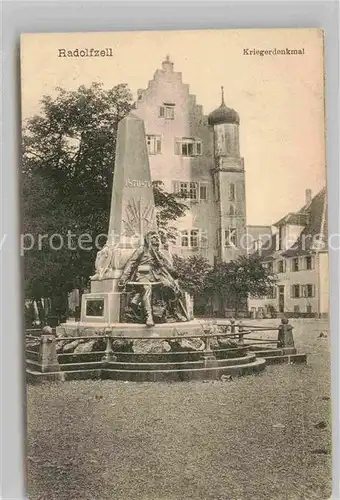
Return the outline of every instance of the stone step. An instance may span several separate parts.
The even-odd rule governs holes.
[[[203,360],[195,361],[186,361],[163,363],[126,363],[118,362],[110,363],[110,368],[121,370],[146,370],[150,371],[155,370],[172,370],[170,369],[178,370],[187,369],[204,368],[207,363],[213,363],[215,367],[220,367],[236,365],[241,365],[253,362],[256,359],[256,355],[252,353],[242,357],[238,358],[226,359],[222,359],[208,360],[207,362]]]
[[[254,362],[241,365],[235,365],[220,367],[174,370],[157,370],[149,371],[145,370],[141,371],[135,370],[119,370],[107,369],[103,370],[103,378],[140,382],[156,382],[179,381],[204,380],[218,380],[223,375],[230,375],[235,377],[257,373],[264,370],[266,363],[264,359],[256,359]]]
[[[209,354],[212,352],[202,351],[192,351],[153,353],[145,353],[147,354],[128,352],[120,352],[114,351],[113,355],[117,357],[117,361],[123,363],[167,363],[171,362],[176,363],[184,361],[200,361],[203,355]],[[60,364],[72,364],[76,358],[77,362],[93,362],[100,361],[104,355],[104,351],[93,351],[88,353],[79,353],[75,354],[69,353],[58,353],[58,359]],[[248,348],[241,347],[241,348],[222,350],[213,350],[214,353],[218,359],[237,359],[245,356],[248,352]]]
[[[153,381],[158,382],[183,381],[200,380],[217,380],[223,375],[240,376],[254,374],[258,373],[265,369],[266,361],[263,359],[255,359],[255,361],[241,365],[219,366],[204,368],[173,370],[118,370],[109,368],[80,370],[64,371],[56,373],[43,373],[27,369],[27,381],[31,382],[42,381],[62,381],[73,380],[96,379],[108,379],[126,381],[145,382],[149,382]]]
[[[54,372],[44,373],[28,369],[27,368],[26,373],[26,379],[27,383],[31,383],[52,382],[62,382],[74,380],[86,380],[90,379],[95,380],[101,379],[101,369],[93,370],[81,370],[69,372]]]
[[[178,351],[146,353],[139,353],[119,351],[113,351],[113,354],[118,357],[127,362],[137,362],[136,359],[142,356],[151,363],[156,361],[159,362],[169,362],[172,358],[175,360],[179,357],[183,357],[188,358],[192,357],[194,358],[207,353],[207,351]],[[226,349],[214,349],[213,352],[220,356],[228,355],[228,358],[237,358],[246,354],[249,350],[249,348],[244,346]],[[104,355],[104,351],[92,351],[88,353],[80,353],[74,354],[79,358],[83,357],[85,359],[90,356],[97,357]],[[63,360],[73,356],[73,353],[58,353],[59,359]]]
[[[265,358],[267,365],[282,364],[292,364],[307,363],[307,355],[305,354],[293,354],[291,355],[273,356],[269,356],[265,357]]]
[[[154,371],[192,369],[201,368],[205,368],[207,365],[212,364],[217,367],[221,367],[235,365],[241,365],[253,362],[256,358],[255,353],[250,353],[245,356],[240,358],[218,360],[218,359],[213,360],[183,361],[164,363],[154,362],[156,363],[142,362],[125,363],[117,361],[107,362],[106,361],[105,366],[109,366],[110,369],[121,370],[141,370]],[[74,363],[60,364],[62,371],[71,371],[79,369],[98,368],[103,367],[103,361],[99,362],[92,362]]]
[[[253,352],[258,356],[266,358],[267,357],[279,356],[290,355],[296,354],[297,352],[295,348],[278,348],[276,349],[269,349],[265,350],[261,349],[260,350],[256,349],[251,349],[250,352]]]

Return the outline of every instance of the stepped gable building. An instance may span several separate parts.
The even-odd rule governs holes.
[[[287,214],[274,225],[278,231],[272,237],[269,244],[257,249],[263,257],[264,264],[277,275],[278,281],[269,296],[249,299],[249,308],[254,316],[271,316],[273,312],[290,316],[320,317],[328,314],[329,301],[328,278],[328,238],[327,215],[327,200],[326,189],[324,188],[312,198],[311,190],[307,189],[305,205],[297,212]]]
[[[226,106],[222,87],[221,105],[208,116],[204,115],[202,106],[197,103],[195,95],[190,93],[189,86],[182,81],[182,73],[174,71],[174,64],[168,55],[145,90],[138,90],[134,113],[144,120],[152,181],[162,181],[167,191],[184,195],[189,209],[186,215],[175,222],[179,237],[171,251],[186,257],[195,254],[200,254],[208,259],[211,264],[219,260],[227,261],[237,258],[242,252],[242,239],[246,234],[245,185],[244,159],[240,156],[239,135],[240,118],[236,111]]]

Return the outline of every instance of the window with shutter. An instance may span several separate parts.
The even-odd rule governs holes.
[[[292,271],[297,272],[295,271],[299,271],[299,258],[293,258],[292,261]]]
[[[305,268],[306,270],[310,270],[314,269],[314,257],[312,256],[306,256],[305,259]]]
[[[148,152],[150,155],[155,154],[161,154],[161,136],[157,135],[146,135],[146,140]]]
[[[188,196],[188,183],[186,182],[180,182],[179,185],[180,191],[179,191],[181,195],[182,196],[187,198]]]
[[[174,119],[175,115],[175,106],[176,105],[172,104],[165,103],[159,107],[159,117],[161,118],[170,119]]]
[[[180,236],[179,240],[180,242],[180,246],[190,248],[207,248],[207,238],[206,231],[197,229],[191,229],[189,230],[180,230]]]
[[[172,181],[173,193],[179,193],[180,191],[180,182],[178,181]]]
[[[198,183],[196,182],[190,182],[189,185],[189,198],[192,200],[198,200]]]
[[[195,229],[190,231],[190,246],[193,248],[195,248],[199,246],[199,230],[198,230]]]
[[[179,139],[175,139],[174,146],[174,151],[175,155],[180,155],[181,153],[181,141]]]
[[[283,260],[279,261],[278,262],[278,273],[284,273],[286,270],[286,262]]]
[[[200,199],[203,200],[207,200],[208,198],[208,188],[207,184],[201,183],[199,185],[200,195]]]
[[[186,247],[190,246],[189,245],[189,242],[188,231],[186,230],[182,230],[181,233],[181,246]]]
[[[311,298],[315,296],[315,286],[312,284],[308,284],[305,286],[306,290],[306,297]]]
[[[175,138],[175,154],[179,154],[183,156],[193,157],[196,156],[202,155],[202,144],[200,140],[192,138]]]
[[[172,181],[173,193],[179,193],[183,197],[197,202],[201,200],[206,201],[208,197],[207,194],[208,187],[206,183],[193,182],[181,181]]]
[[[225,247],[236,246],[237,240],[237,235],[236,228],[230,228],[227,230],[225,230],[225,243],[224,241]]]
[[[217,245],[219,248],[221,244],[221,229],[218,229],[216,233]]]

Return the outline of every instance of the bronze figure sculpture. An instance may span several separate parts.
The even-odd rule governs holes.
[[[147,326],[153,326],[156,318],[159,323],[166,322],[189,321],[189,317],[185,304],[184,295],[177,282],[177,275],[172,263],[171,255],[165,245],[165,251],[162,251],[162,244],[160,234],[156,231],[149,231],[145,236],[143,245],[138,248],[126,264],[119,282],[119,287],[126,289],[130,288],[130,299],[127,304],[128,315],[131,320],[137,322],[145,322]],[[161,236],[164,244],[164,235]]]

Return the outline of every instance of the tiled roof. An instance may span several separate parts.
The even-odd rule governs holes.
[[[304,226],[308,223],[308,219],[309,213],[304,211],[304,212],[298,211],[300,212],[294,213],[290,213],[286,215],[286,216],[276,223],[275,222],[274,226],[277,227],[285,223],[288,224]]]
[[[326,190],[324,187],[312,200],[311,205],[305,210],[309,215],[309,220],[293,247],[287,250],[282,254],[286,257],[314,252],[317,248],[315,246],[316,236],[319,235],[319,240],[324,243],[322,250],[327,250],[328,235],[327,214],[327,203]]]
[[[316,251],[315,241],[319,240],[322,244],[318,249],[323,251],[327,251],[328,232],[327,217],[327,203],[326,188],[323,188],[312,200],[310,204],[303,207],[297,212],[288,214],[275,224],[277,227],[282,224],[297,224],[297,221],[302,222],[303,218],[305,221],[305,226],[295,243],[291,248],[283,251],[276,251],[276,234],[271,239],[270,247],[261,250],[261,254],[262,258],[268,261],[276,259],[280,257],[291,257],[301,255],[305,255]]]

